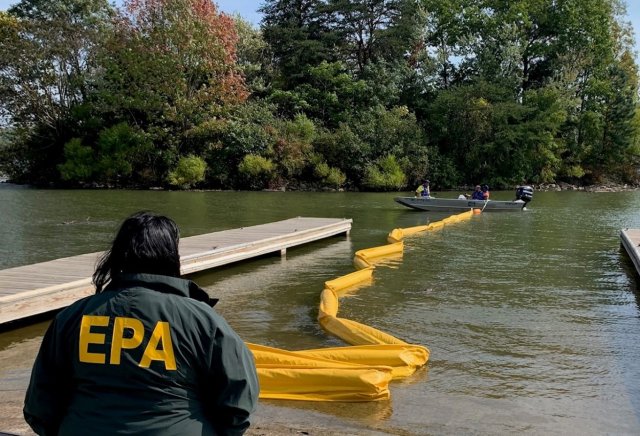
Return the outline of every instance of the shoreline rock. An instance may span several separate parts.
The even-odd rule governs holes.
[[[640,189],[639,185],[612,183],[607,183],[592,185],[581,186],[560,182],[561,183],[542,184],[533,186],[535,191],[573,191],[596,192],[618,192],[635,191]]]

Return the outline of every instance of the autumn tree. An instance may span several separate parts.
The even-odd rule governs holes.
[[[241,103],[247,95],[243,79],[236,65],[236,51],[237,37],[233,18],[218,12],[214,3],[208,0],[132,0],[125,3],[116,20],[116,30],[106,46],[101,59],[106,70],[106,74],[101,85],[104,97],[108,92],[115,96],[114,109],[120,112],[141,109],[145,118],[160,116],[186,129],[200,116],[228,104]]]
[[[149,152],[138,154],[137,170],[132,175],[140,184],[162,183],[167,173],[178,163],[181,156],[200,155],[205,151],[203,144],[191,141],[188,132],[201,123],[224,112],[228,107],[242,103],[248,97],[244,81],[236,62],[237,36],[233,19],[218,11],[214,3],[208,0],[132,0],[125,3],[114,20],[114,30],[102,48],[99,57],[102,74],[96,83],[92,108],[94,119],[98,118],[102,129],[123,122],[140,129],[153,145]],[[96,144],[93,130],[85,134],[84,142],[89,146]]]

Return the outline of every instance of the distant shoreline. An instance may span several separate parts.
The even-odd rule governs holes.
[[[5,177],[0,177],[0,185],[9,185],[26,189],[76,190],[125,190],[187,192],[355,192],[375,192],[380,193],[385,192],[392,193],[413,191],[411,189],[396,191],[364,191],[345,189],[318,188],[306,185],[302,186],[295,186],[288,189],[285,187],[277,189],[267,189],[251,191],[247,190],[221,189],[206,188],[198,189],[173,189],[161,187],[119,186],[101,185],[95,184],[82,186],[68,187],[53,185],[47,186],[15,183]],[[561,182],[557,183],[539,184],[530,184],[536,192],[565,191],[576,191],[600,193],[605,192],[623,192],[640,190],[640,185],[617,183],[606,183],[590,185],[577,185]],[[435,192],[473,192],[474,186],[470,185],[464,185],[459,187],[438,189],[434,189]],[[507,191],[515,189],[517,185],[510,188],[498,189],[490,189],[497,191]]]

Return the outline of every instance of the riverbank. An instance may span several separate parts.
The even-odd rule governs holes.
[[[566,183],[550,184],[543,184],[534,186],[534,189],[541,191],[574,191],[597,192],[618,192],[635,191],[640,189],[640,186],[632,184],[623,184],[610,182],[612,183],[606,183],[594,185],[589,185],[583,186]]]
[[[590,192],[618,192],[635,191],[640,190],[640,185],[636,184],[631,184],[611,182],[589,185],[579,185],[562,182],[557,183],[535,184],[530,184],[534,189],[534,191],[545,192],[577,191]],[[0,180],[0,184],[3,184],[25,188],[46,189],[51,189],[104,190],[170,191],[183,192],[251,192],[249,191],[240,191],[229,189],[195,189],[179,190],[171,189],[159,186],[151,187],[130,186],[126,187],[96,184],[88,184],[74,187],[50,185],[48,186],[33,186],[25,184],[16,184],[7,179]],[[335,188],[330,188],[304,184],[290,186],[274,189],[267,189],[261,190],[267,192],[360,192],[356,189]],[[463,185],[455,188],[451,188],[435,189],[435,191],[442,192],[472,192],[475,186],[469,185]],[[495,189],[496,190],[508,190],[517,188],[513,188]]]
[[[252,419],[252,425],[246,434],[252,436],[301,435],[319,436],[376,435],[389,434],[361,424],[347,423],[342,417],[338,419],[331,413],[323,413],[325,406],[331,407],[330,403],[313,403],[269,401],[261,401]],[[24,398],[29,381],[33,360],[39,348],[42,336],[24,340],[4,348],[0,348],[0,394],[2,398],[0,405],[0,434],[4,432],[12,435],[31,436],[36,435],[24,420],[22,411]],[[374,403],[349,403],[349,407],[355,416],[364,415],[388,408],[388,403],[384,402]],[[15,333],[4,333],[10,335]]]
[[[259,404],[258,408],[252,419],[252,425],[245,434],[249,436],[277,436],[281,435],[338,436],[365,435],[376,436],[390,433],[378,431],[372,428],[347,424],[320,414],[304,413],[291,409],[268,404]],[[24,420],[22,412],[25,386],[23,389],[10,390],[3,393],[4,398],[0,406],[0,434],[4,433],[23,436],[34,436],[35,434]],[[403,432],[393,434],[409,434]]]

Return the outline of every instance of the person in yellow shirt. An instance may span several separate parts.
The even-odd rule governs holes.
[[[430,186],[429,188],[430,181],[426,179],[424,179],[422,184],[418,186],[418,187],[415,191],[415,196],[418,197],[430,197]]]

